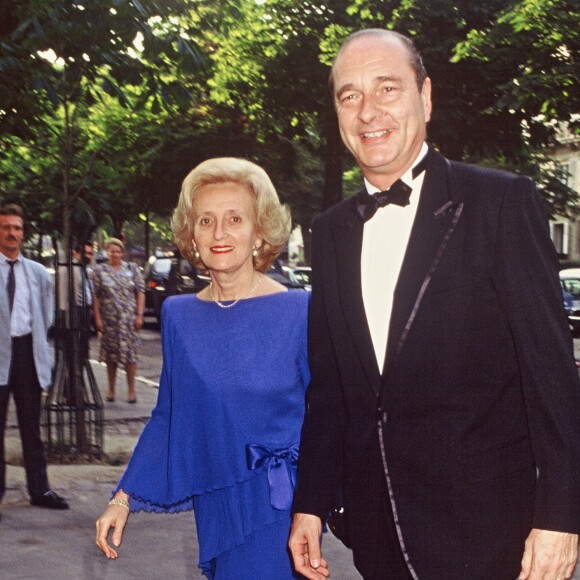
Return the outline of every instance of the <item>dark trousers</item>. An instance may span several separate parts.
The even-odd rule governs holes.
[[[3,496],[5,491],[5,472],[4,437],[10,392],[14,399],[22,445],[23,459],[26,473],[29,496],[39,496],[46,492],[49,488],[47,476],[47,466],[44,448],[40,435],[41,398],[42,392],[38,380],[33,357],[32,334],[12,339],[12,357],[8,385],[0,385],[0,500]]]

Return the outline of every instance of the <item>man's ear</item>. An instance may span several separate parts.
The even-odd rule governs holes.
[[[424,81],[421,93],[421,98],[423,102],[424,115],[426,124],[430,121],[432,109],[431,92],[432,87],[430,78],[428,76]]]

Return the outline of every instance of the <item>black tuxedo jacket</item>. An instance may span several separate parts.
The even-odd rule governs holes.
[[[580,387],[557,274],[557,260],[540,200],[532,182],[524,177],[448,161],[430,148],[419,205],[395,292],[384,370],[379,372],[366,319],[359,279],[363,224],[353,210],[353,200],[345,200],[318,217],[313,224],[313,286],[309,324],[310,360],[312,375],[302,441],[294,511],[326,516],[341,486],[354,550],[372,545],[380,498],[389,497],[396,516],[399,537],[412,577],[437,579],[516,578],[526,538],[531,528],[580,532]]]

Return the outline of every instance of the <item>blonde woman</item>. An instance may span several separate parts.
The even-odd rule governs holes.
[[[308,292],[290,291],[264,274],[287,242],[291,219],[264,170],[242,159],[221,158],[203,162],[186,177],[173,218],[174,240],[183,255],[210,275],[211,284],[198,294],[167,298],[163,305],[162,332],[164,358],[158,403],[109,506],[97,523],[97,545],[111,559],[119,553],[106,542],[110,528],[115,528],[111,542],[118,547],[129,511],[175,512],[194,508],[199,542],[199,564],[205,576],[215,580],[288,580],[296,577],[286,545],[288,534],[301,428],[305,409],[304,395],[310,377],[306,349]]]

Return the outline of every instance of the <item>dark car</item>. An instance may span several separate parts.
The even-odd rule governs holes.
[[[580,268],[572,268],[559,271],[560,282],[562,287],[564,307],[567,315],[570,327],[574,336],[580,335]]]
[[[274,263],[265,273],[269,277],[291,290],[306,290],[305,285],[294,276],[292,272],[283,268],[281,263],[277,260]]]
[[[306,290],[311,290],[311,278],[312,272],[310,266],[300,266],[293,268],[292,272],[294,279],[303,284]]]
[[[162,303],[168,296],[180,294],[196,293],[209,284],[209,278],[201,275],[186,259],[178,255],[164,255],[158,256],[151,256],[144,270],[145,288],[145,314],[156,317],[160,321]]]

